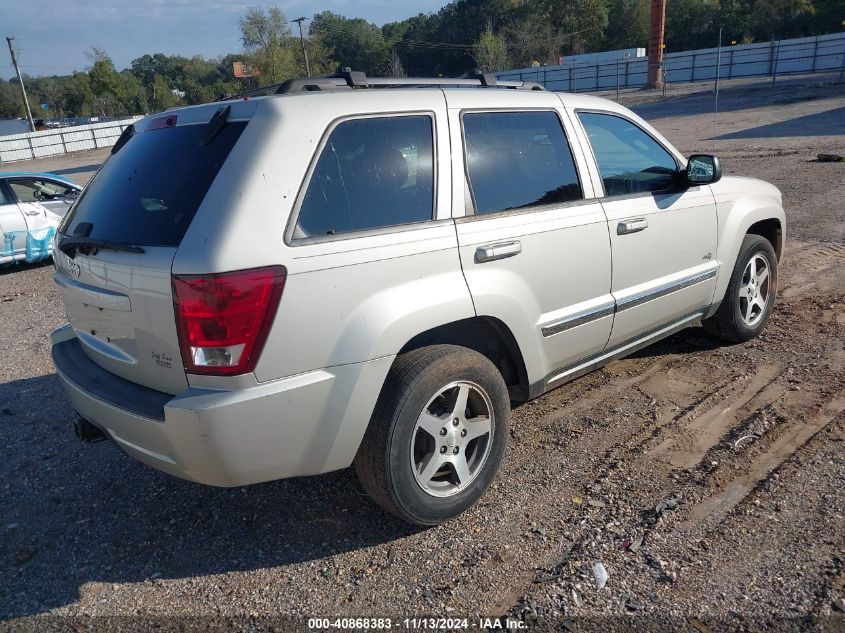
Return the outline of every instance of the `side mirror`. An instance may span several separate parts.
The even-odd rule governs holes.
[[[701,185],[714,183],[720,180],[722,176],[722,172],[719,159],[715,156],[711,155],[697,154],[689,157],[686,172],[686,180],[689,185]]]

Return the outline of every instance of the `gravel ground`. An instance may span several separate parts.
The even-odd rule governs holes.
[[[534,630],[845,630],[845,279],[845,163],[815,163],[817,152],[845,153],[845,84],[730,87],[722,91],[715,143],[726,172],[762,177],[782,188],[789,224],[779,303],[764,336],[744,345],[718,347],[695,327],[515,409],[507,458],[494,486],[476,507],[457,520],[432,529],[413,529],[381,513],[362,493],[350,471],[235,489],[214,489],[171,478],[132,461],[110,444],[80,445],[69,430],[74,415],[51,370],[48,335],[65,317],[47,265],[0,271],[0,338],[5,341],[0,383],[0,615],[10,629],[182,626],[210,629],[232,624],[255,629],[284,625],[273,617],[430,615],[444,617],[511,616]],[[665,99],[633,92],[622,96],[686,153],[713,150],[712,93]],[[84,183],[103,156],[91,154],[62,157],[69,175]],[[593,570],[599,562],[609,574],[605,588],[597,589]],[[35,169],[54,169],[49,161],[39,161]]]

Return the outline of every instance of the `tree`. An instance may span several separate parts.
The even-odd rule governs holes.
[[[814,13],[814,8],[812,0],[756,0],[752,8],[753,32],[759,40],[769,39],[774,33],[780,39],[794,37],[806,34],[808,25]],[[845,14],[840,14],[840,19],[845,19]]]
[[[0,81],[0,118],[17,118],[25,116],[24,108],[21,103],[20,95],[16,81],[8,80],[10,81]]]
[[[88,74],[81,72],[75,72],[64,88],[64,96],[65,106],[68,114],[79,116],[85,116],[93,114],[95,112],[93,105],[95,97],[91,88],[91,82]]]
[[[599,50],[608,20],[608,12],[603,0],[536,0],[537,9],[555,26],[556,34],[560,39],[559,52],[573,54],[582,53],[589,50]]]
[[[381,29],[360,18],[351,19],[335,14],[330,11],[315,14],[310,27],[311,33],[316,34],[328,50],[331,57],[340,65],[370,74],[382,74],[386,71],[388,63],[388,47]]]
[[[649,0],[609,0],[607,4],[608,22],[604,36],[604,48],[611,49],[622,49],[647,46],[649,34],[650,4]]]
[[[239,21],[243,46],[246,52],[251,55],[251,60],[258,68],[265,83],[278,83],[296,75],[297,62],[289,25],[281,9],[274,5],[265,11],[261,8],[251,7]]]
[[[667,49],[671,51],[686,50],[705,47],[715,47],[717,38],[718,26],[714,26],[715,11],[712,6],[700,0],[674,0],[667,2],[666,19],[666,34],[665,38]]]
[[[526,10],[512,20],[503,30],[503,34],[508,45],[508,53],[512,64],[516,67],[527,67],[536,61],[542,63],[557,63],[561,38],[557,35],[554,27],[541,13],[531,10],[530,5],[525,5]]]
[[[508,68],[508,59],[507,48],[503,37],[493,31],[492,24],[488,24],[487,28],[481,35],[473,48],[473,58],[479,71],[484,73],[494,71],[504,70]]]
[[[122,113],[123,107],[120,75],[116,70],[112,61],[102,50],[93,47],[88,55],[93,64],[88,73],[91,91],[94,96],[95,113],[105,116]]]
[[[150,105],[153,111],[161,111],[178,104],[180,99],[174,94],[172,89],[166,79],[160,75],[155,75],[153,79]]]
[[[401,78],[406,76],[405,70],[400,58],[395,47],[391,49],[391,50],[388,62],[388,66],[387,73],[389,77]]]

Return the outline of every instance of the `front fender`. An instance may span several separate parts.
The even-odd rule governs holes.
[[[785,239],[785,214],[781,203],[780,192],[773,186],[754,179],[726,179],[727,187],[719,187],[720,182],[713,186],[717,209],[718,225],[718,244],[716,258],[720,265],[720,271],[714,293],[714,303],[718,303],[724,298],[743,240],[752,225],[765,220],[777,220],[780,224],[782,244]]]

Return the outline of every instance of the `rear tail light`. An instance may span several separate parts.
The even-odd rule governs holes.
[[[188,373],[217,375],[231,375],[247,373],[254,369],[276,314],[286,278],[286,269],[282,266],[269,267],[211,275],[174,275],[172,280],[175,311],[181,352],[185,368]]]

